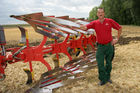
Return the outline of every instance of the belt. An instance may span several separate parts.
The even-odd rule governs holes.
[[[106,44],[101,44],[97,42],[97,46],[100,45],[104,46],[109,45],[112,43],[110,42]]]

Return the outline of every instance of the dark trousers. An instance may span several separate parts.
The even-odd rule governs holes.
[[[96,58],[98,66],[99,80],[104,81],[102,82],[106,82],[110,79],[110,75],[112,67],[112,62],[114,55],[114,46],[111,45],[111,43],[105,44],[105,45],[97,43],[97,47]],[[104,61],[105,59],[106,63]]]

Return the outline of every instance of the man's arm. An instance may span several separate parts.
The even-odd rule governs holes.
[[[120,36],[122,32],[122,27],[118,30],[118,34],[117,38],[119,41]]]
[[[95,21],[94,21],[90,22],[90,23],[85,25],[81,25],[80,28],[83,30],[94,29],[95,25]]]
[[[119,39],[122,32],[122,26],[118,31],[118,35],[116,39],[113,39],[112,44],[113,45],[117,43]]]

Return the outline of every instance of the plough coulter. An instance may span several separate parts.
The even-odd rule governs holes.
[[[25,62],[29,62],[29,65],[30,69],[24,69],[28,76],[27,84],[30,84],[34,78],[33,73],[32,61],[39,61],[45,65],[47,67],[48,71],[47,71],[41,75],[40,79],[34,87],[26,91],[28,93],[47,93],[52,91],[52,89],[60,87],[68,84],[72,82],[84,78],[78,75],[79,74],[93,68],[97,65],[96,62],[95,54],[96,50],[94,46],[95,46],[96,38],[93,33],[95,32],[92,30],[84,31],[80,29],[80,25],[89,23],[87,20],[75,18],[71,18],[68,16],[62,16],[58,17],[52,16],[44,16],[41,12],[39,13],[35,13],[23,15],[12,15],[9,17],[15,18],[19,20],[25,21],[33,27],[35,31],[36,32],[42,35],[43,35],[43,39],[41,43],[37,46],[33,46],[29,45],[28,35],[28,31],[24,28],[20,26],[18,26],[18,27],[21,32],[21,38],[20,43],[22,47],[9,48],[5,49],[6,43],[5,36],[3,27],[1,25],[0,28],[0,46],[1,44],[0,53],[0,80],[4,80],[6,76],[4,71],[6,68],[7,64],[10,64],[15,63],[21,61]],[[44,59],[46,54],[53,54],[57,55],[53,59],[55,64],[55,68],[51,68],[50,64]],[[70,61],[63,65],[65,66],[60,66],[60,61],[59,53],[62,53],[68,56],[69,60]],[[54,43],[50,44],[46,43],[48,38],[54,39]],[[60,42],[57,41],[61,38],[64,40]],[[73,55],[76,56],[74,59],[72,57]],[[83,55],[79,55],[80,53],[81,51]],[[90,51],[86,51],[89,50],[90,45]]]

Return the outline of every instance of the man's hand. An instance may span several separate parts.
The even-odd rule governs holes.
[[[87,27],[84,25],[80,25],[80,29],[85,30],[87,30]]]
[[[118,41],[118,39],[113,39],[111,43],[113,45],[115,45]]]

